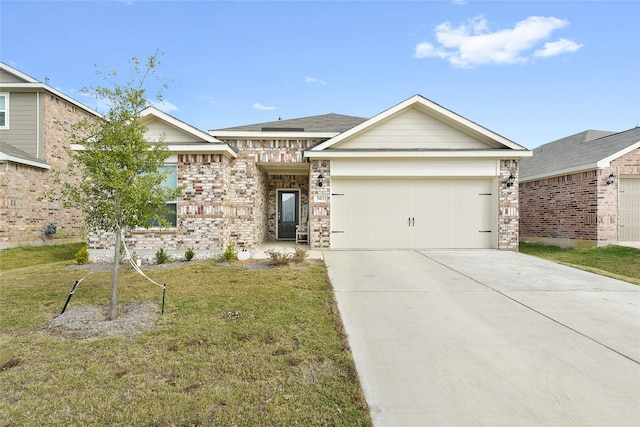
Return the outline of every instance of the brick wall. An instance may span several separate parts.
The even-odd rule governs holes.
[[[597,200],[598,204],[597,227],[598,239],[598,243],[602,244],[619,241],[618,204],[618,186],[620,177],[626,175],[640,175],[640,149],[637,149],[611,162],[609,167],[599,171]],[[612,185],[607,185],[606,182],[611,172],[618,177]]]
[[[613,172],[616,176],[627,175],[640,175],[640,150],[635,150],[615,160],[607,168],[526,182],[520,185],[521,223],[521,240],[543,241],[564,246],[594,246],[618,241],[618,180],[612,185],[606,185],[607,177]]]
[[[544,238],[582,240],[597,240],[597,199],[598,187],[597,183],[598,175],[597,171],[588,171],[569,175],[541,179],[520,184],[520,198],[521,210],[520,233],[523,238]]]
[[[519,201],[518,170],[518,160],[500,160],[500,167],[498,203],[498,249],[517,251],[519,246],[519,226],[520,222]],[[512,174],[516,179],[513,186],[509,187],[506,184],[508,179]]]
[[[23,244],[43,244],[43,229],[49,222],[58,225],[56,234],[47,236],[47,244],[81,241],[85,237],[83,216],[80,209],[63,208],[61,199],[49,200],[45,193],[50,190],[57,188],[54,178],[54,171],[64,171],[70,159],[68,152],[73,125],[83,118],[90,117],[87,112],[51,94],[45,94],[43,104],[44,112],[43,129],[44,149],[43,158],[52,168],[49,170],[11,163],[0,164],[0,189],[3,195],[0,199],[0,246],[13,246]]]
[[[329,248],[331,243],[330,212],[331,177],[330,164],[330,160],[312,160],[310,168],[309,187],[309,215],[310,247],[316,249]],[[322,187],[318,187],[319,175],[322,175]]]
[[[267,240],[276,238],[277,189],[300,189],[301,205],[309,203],[309,178],[305,175],[269,175],[259,163],[282,163],[303,162],[302,150],[320,142],[315,140],[269,140],[233,139],[224,141],[238,150],[238,157],[232,160],[222,155],[198,154],[182,154],[178,156],[178,185],[185,187],[178,201],[178,228],[166,230],[136,230],[126,236],[127,247],[148,258],[160,248],[179,255],[191,247],[197,252],[220,253],[231,241],[239,247],[253,247]],[[99,249],[104,249],[104,256],[109,257],[108,249],[113,247],[113,237],[108,233],[91,233],[91,247],[97,255]]]

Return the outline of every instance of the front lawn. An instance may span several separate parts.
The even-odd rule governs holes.
[[[640,284],[640,250],[633,248],[621,246],[608,246],[599,248],[587,249],[565,249],[554,246],[549,246],[534,244],[520,243],[520,252],[563,264],[604,275],[636,284]]]
[[[9,269],[12,249],[2,254],[3,266],[0,287],[0,425],[45,425],[226,426],[297,425],[370,426],[371,422],[333,297],[325,266],[315,262],[282,267],[252,268],[245,264],[226,264],[210,261],[176,263],[169,268],[147,268],[150,277],[167,285],[166,314],[157,317],[156,327],[139,335],[80,339],[67,337],[48,327],[59,314],[73,283],[87,274],[87,270],[76,266],[74,261],[49,262]],[[163,291],[131,270],[122,270],[120,284],[120,307],[139,302],[154,303],[158,313]],[[107,305],[109,297],[111,274],[107,271],[98,271],[85,279],[78,288],[67,310],[94,304]]]

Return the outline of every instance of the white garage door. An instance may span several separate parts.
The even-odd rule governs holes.
[[[621,178],[619,181],[619,214],[620,236],[620,241],[633,242],[640,242],[640,178]]]
[[[496,206],[496,195],[495,180],[488,178],[435,179],[397,178],[357,178],[333,177],[331,185],[331,247],[335,249],[411,249],[444,248],[496,248],[496,228],[492,206]]]

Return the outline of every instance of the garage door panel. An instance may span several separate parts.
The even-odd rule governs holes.
[[[640,241],[640,177],[626,177],[619,180],[619,214],[620,236],[620,241],[635,242]]]
[[[493,243],[492,233],[480,233],[486,231],[496,232],[492,224],[492,207],[496,202],[492,192],[495,180],[486,178],[476,179],[444,179],[344,178],[334,177],[332,184],[331,217],[332,247],[338,249],[463,248],[491,248]]]

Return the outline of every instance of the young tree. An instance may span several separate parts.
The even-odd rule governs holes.
[[[140,112],[151,103],[146,96],[145,84],[149,84],[149,80],[157,77],[156,69],[160,65],[159,58],[162,52],[157,52],[142,63],[136,58],[130,59],[131,77],[124,83],[117,82],[118,75],[114,70],[104,76],[110,86],[94,85],[82,91],[108,104],[108,110],[100,120],[84,120],[76,124],[71,142],[81,147],[71,153],[72,159],[61,187],[61,194],[66,206],[77,206],[82,209],[88,229],[114,232],[115,238],[112,284],[108,318],[113,321],[117,315],[118,271],[119,267],[122,232],[128,229],[148,226],[150,219],[161,218],[167,201],[177,197],[177,191],[161,186],[167,174],[161,168],[169,153],[164,141],[149,142],[144,139],[145,128],[140,122]],[[161,89],[155,98],[161,103],[162,93]],[[162,82],[162,89],[166,88],[166,84]]]

